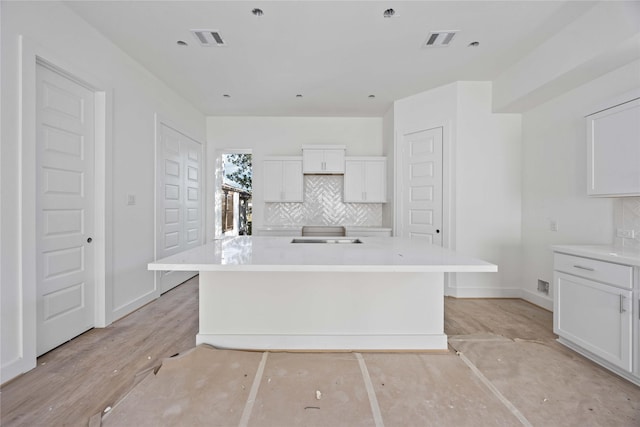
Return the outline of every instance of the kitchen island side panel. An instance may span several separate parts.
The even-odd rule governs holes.
[[[447,350],[447,339],[444,333],[443,284],[443,273],[411,273],[303,272],[215,272],[200,273],[200,327],[197,342],[225,348],[272,350]]]

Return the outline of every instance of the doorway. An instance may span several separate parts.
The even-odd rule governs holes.
[[[96,231],[95,220],[95,96],[94,91],[43,62],[38,61],[36,65],[36,309],[36,352],[39,356],[95,326],[96,299],[95,244]]]
[[[414,239],[422,239],[431,244],[443,246],[443,176],[443,127],[437,127],[403,134],[400,142],[399,153],[398,212],[397,212],[399,231],[398,235]]]
[[[157,227],[156,244],[156,260],[202,245],[203,240],[202,181],[203,149],[200,143],[192,139],[165,122],[156,118],[156,122],[158,138],[156,142],[156,223]],[[164,293],[194,276],[197,272],[171,271],[162,271],[157,273],[157,283],[160,293]]]
[[[221,231],[220,235],[227,236],[252,235],[252,197],[253,175],[252,154],[248,149],[221,153],[222,182],[219,189],[220,193]]]

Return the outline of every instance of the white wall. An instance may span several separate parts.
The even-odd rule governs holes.
[[[35,282],[22,279],[22,263],[34,262],[32,257],[20,255],[34,252],[35,248],[22,246],[21,230],[23,185],[34,183],[34,176],[21,183],[22,162],[30,160],[22,158],[23,142],[19,125],[21,88],[20,61],[20,35],[24,35],[24,45],[37,52],[49,61],[99,86],[107,94],[110,120],[107,132],[107,155],[114,168],[107,171],[107,251],[107,321],[123,316],[158,296],[153,273],[147,271],[146,264],[153,259],[154,247],[154,114],[158,113],[197,140],[205,141],[205,118],[201,113],[102,36],[65,6],[57,2],[2,2],[1,31],[2,112],[1,183],[2,199],[1,248],[2,254],[1,287],[1,346],[2,382],[35,366],[35,301],[22,299],[35,294]],[[136,206],[126,206],[127,194],[136,194]],[[23,122],[35,121],[32,111],[26,111]],[[30,68],[35,68],[35,58],[24,58]],[[25,86],[34,92],[35,82],[26,81]]]
[[[492,114],[492,108],[491,82],[457,82],[397,101],[394,108],[396,137],[408,132],[440,126],[444,128],[444,155],[448,176],[444,176],[445,193],[450,193],[450,199],[445,198],[445,219],[443,227],[445,245],[466,254],[495,263],[499,266],[498,274],[458,274],[450,278],[448,294],[461,297],[486,296],[519,296],[519,288],[520,198],[520,116],[516,114]]]
[[[251,149],[253,156],[253,228],[264,226],[264,208],[262,184],[262,161],[265,156],[302,156],[301,146],[308,144],[334,144],[347,146],[346,156],[378,156],[383,154],[382,133],[382,118],[338,118],[316,117],[207,117],[208,167],[213,170],[220,152],[229,149]],[[213,200],[207,207],[208,216],[207,223],[211,224],[215,222]],[[208,188],[215,188],[214,174],[208,174]],[[208,231],[207,235],[209,240],[213,237],[213,231]]]
[[[458,274],[455,295],[462,297],[469,296],[518,296],[520,285],[519,254],[521,235],[521,116],[517,114],[495,114],[491,112],[492,103],[491,82],[458,82],[458,100],[455,157],[456,250],[478,256],[499,266],[498,274]]]
[[[523,149],[522,154],[523,172],[522,200],[523,296],[528,300],[551,309],[553,300],[537,292],[537,280],[541,279],[552,283],[552,254],[549,246],[555,244],[611,244],[614,240],[614,205],[616,198],[590,198],[586,196],[587,177],[586,164],[586,127],[584,117],[609,100],[617,99],[626,92],[640,88],[640,61],[636,61],[559,96],[523,114]],[[550,220],[557,221],[558,231],[553,233],[548,225]]]

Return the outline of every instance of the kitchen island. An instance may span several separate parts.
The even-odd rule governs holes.
[[[200,247],[150,263],[149,270],[199,271],[199,332],[195,341],[221,348],[266,350],[447,350],[447,338],[444,332],[444,274],[452,272],[497,272],[497,266],[422,241],[392,237],[329,238],[255,237],[245,236],[216,240]]]

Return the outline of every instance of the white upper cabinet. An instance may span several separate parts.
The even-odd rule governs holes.
[[[303,202],[304,198],[303,191],[302,159],[299,157],[271,157],[265,159],[263,163],[264,181],[264,202]]]
[[[588,144],[587,150],[588,170],[588,196],[640,196],[640,98],[597,112],[586,117]]]
[[[303,173],[308,174],[344,174],[345,168],[345,156],[346,146],[340,146],[322,145],[318,146],[303,146]]]
[[[348,157],[345,162],[344,193],[344,202],[353,203],[382,203],[386,202],[386,157]]]

